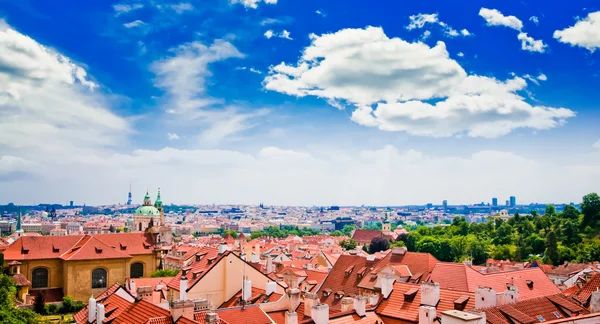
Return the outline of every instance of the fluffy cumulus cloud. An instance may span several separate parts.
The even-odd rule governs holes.
[[[554,38],[563,43],[569,44],[572,46],[577,46],[582,47],[592,52],[593,52],[600,47],[600,11],[589,13],[587,17],[576,22],[574,26],[569,27],[562,30],[556,30],[553,35]]]
[[[432,24],[439,25],[443,30],[445,35],[449,37],[455,37],[462,36],[464,37],[471,36],[471,34],[467,29],[463,29],[459,32],[444,22],[440,21],[437,14],[424,14],[420,13],[420,14],[409,16],[410,23],[405,28],[409,30],[424,28],[428,24]],[[429,36],[431,32],[427,31],[423,34],[422,39],[427,39]]]
[[[486,20],[488,26],[503,26],[511,28],[519,31],[523,28],[523,24],[521,20],[514,16],[506,16],[502,14],[499,10],[495,9],[481,8],[479,14],[482,17]]]
[[[247,8],[255,9],[258,8],[259,4],[264,2],[266,4],[271,4],[269,5],[277,4],[277,0],[230,0],[231,5],[232,4],[238,4],[242,5]]]
[[[77,150],[117,146],[123,135],[129,132],[129,121],[113,113],[109,108],[113,104],[114,98],[104,95],[101,88],[89,78],[85,69],[60,53],[39,43],[9,26],[0,20],[0,117],[0,149],[15,150],[44,154],[50,151],[70,154]],[[0,151],[0,156],[7,151]]]
[[[527,33],[523,32],[519,33],[517,38],[521,41],[522,49],[527,51],[543,53],[545,50],[547,46],[548,45],[544,44],[542,40],[536,40],[533,38],[527,35]]]
[[[450,58],[444,43],[439,41],[433,48],[420,42],[411,43],[398,38],[388,38],[381,28],[368,27],[364,29],[345,29],[331,34],[311,35],[311,45],[305,48],[299,61],[295,64],[282,63],[271,67],[263,83],[266,89],[298,97],[311,96],[322,98],[339,107],[353,106],[352,120],[362,125],[375,127],[388,131],[404,131],[412,134],[441,137],[465,134],[475,137],[495,137],[504,135],[518,128],[549,129],[560,125],[575,114],[569,109],[530,105],[518,94],[528,86],[524,79],[517,77],[503,81],[486,76],[470,75],[454,60]]]
[[[170,148],[155,150],[138,150],[125,154],[110,154],[102,156],[67,156],[68,164],[61,160],[46,162],[40,166],[11,157],[0,158],[0,169],[21,170],[39,170],[48,175],[42,179],[15,179],[0,182],[0,196],[16,203],[35,201],[63,201],[66,196],[78,203],[99,204],[104,203],[125,202],[129,181],[133,181],[133,192],[136,202],[141,201],[146,187],[160,188],[165,203],[231,203],[297,205],[396,205],[447,200],[452,203],[469,203],[473,201],[489,201],[492,196],[505,197],[516,195],[520,201],[579,201],[584,194],[596,190],[600,167],[597,159],[586,165],[533,160],[512,153],[497,151],[481,151],[463,156],[440,157],[409,149],[400,150],[393,146],[384,146],[369,150],[337,152],[331,155],[329,150],[306,151],[275,147],[266,147],[245,153],[233,150],[185,150]],[[528,186],[514,186],[514,183],[537,183],[539,188],[533,192]],[[72,186],[67,185],[55,186],[60,179],[62,183],[77,183]],[[69,180],[61,178],[63,174],[70,174]],[[151,177],[156,174],[169,176],[165,177]],[[39,189],[32,193],[32,185]],[[578,183],[576,189],[571,183]]]

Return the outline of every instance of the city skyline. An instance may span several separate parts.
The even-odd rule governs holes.
[[[129,1],[58,3],[35,0],[3,2],[0,8],[0,163],[0,203],[83,202],[89,205],[125,203],[126,187],[132,182],[134,204],[143,188],[162,188],[168,202],[205,204],[336,205],[391,205],[439,203],[477,203],[497,197],[499,207],[513,195],[521,202],[579,203],[583,195],[597,191],[600,178],[600,103],[598,56],[600,33],[600,7],[593,1],[551,3],[537,0],[524,3],[402,3],[388,0],[375,7],[365,1],[351,0],[341,9],[337,3],[278,1]]]

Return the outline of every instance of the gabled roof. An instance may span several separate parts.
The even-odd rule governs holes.
[[[418,323],[419,308],[421,305],[421,286],[408,283],[395,283],[393,287],[393,291],[387,299],[382,300],[376,309],[376,313],[382,316],[403,320],[404,321]],[[475,301],[474,294],[472,293],[444,289],[440,289],[440,300],[437,306],[437,312],[440,317],[442,311],[451,310],[455,309],[455,302],[460,301],[465,304],[464,309],[469,309],[474,307]],[[405,293],[410,294],[412,298],[408,300],[405,297]],[[416,294],[413,293],[416,288]]]
[[[146,323],[149,319],[158,318],[171,317],[171,314],[169,310],[163,308],[153,304],[143,299],[135,302],[123,312],[118,316],[114,319],[113,323],[117,324],[121,323],[126,324],[142,324]]]
[[[114,293],[121,288],[125,291],[117,282],[110,287],[99,295],[98,295],[96,299],[97,303],[101,303],[104,304],[105,308],[106,319],[113,319],[119,315],[131,305],[132,303],[124,299],[117,294]],[[73,316],[76,323],[81,324],[87,323],[88,319],[88,307],[87,305]]]
[[[358,285],[363,278],[357,270],[365,267],[369,269],[375,266],[379,260],[369,261],[364,257],[351,255],[341,255],[331,270],[317,293],[322,303],[326,303],[333,309],[341,309],[341,298],[336,298],[336,292],[343,291],[345,296],[360,294]],[[355,265],[353,269],[349,274],[347,271],[351,265]],[[331,291],[331,293],[327,295],[322,292],[326,290]]]
[[[215,310],[215,311],[221,320],[232,324],[236,323],[253,324],[271,324],[273,321],[259,306],[255,305],[248,305],[244,308],[240,307],[230,308],[224,308]],[[194,320],[198,321],[203,323],[207,312],[194,313]]]
[[[372,230],[356,229],[353,234],[352,237],[355,241],[360,242],[364,242],[368,241],[370,242],[373,238],[378,237],[384,237],[384,235],[382,231],[378,230]]]
[[[571,295],[574,299],[585,305],[588,301],[591,296],[592,292],[597,291],[600,287],[600,273],[592,273],[591,278]],[[573,286],[576,287],[578,286]]]
[[[203,247],[196,255],[203,255],[200,260],[192,259],[191,263],[168,282],[168,287],[179,291],[182,272],[186,269],[186,277],[188,281],[188,291],[197,282],[213,267],[226,255],[230,254],[229,250],[222,254],[218,254],[218,249],[210,247]]]
[[[412,275],[411,281],[417,283],[427,278],[438,262],[438,260],[429,253],[411,252],[406,251],[402,254],[394,253],[393,251],[387,254],[377,265],[371,272],[375,272],[376,273],[388,265],[396,266],[399,265],[406,265]],[[377,280],[375,276],[368,275],[361,280],[359,287],[372,290]],[[403,272],[400,268],[396,271]]]
[[[116,249],[91,235],[84,235],[75,245],[63,254],[60,258],[66,261],[83,260],[108,259],[131,258],[131,256]]]
[[[486,323],[495,324],[512,324],[515,322],[519,322],[523,324],[529,324],[549,321],[571,317],[571,314],[575,315],[588,314],[590,312],[571,301],[565,296],[561,294],[534,298],[526,300],[494,307],[479,309],[475,311],[480,312],[486,312]]]
[[[446,289],[452,289],[462,291],[474,292],[479,287],[491,287],[497,292],[501,292],[506,290],[507,284],[513,284],[518,288],[520,300],[524,300],[537,297],[557,294],[561,292],[555,284],[549,279],[541,269],[537,268],[533,268],[488,274],[482,274],[476,271],[464,264],[456,263],[438,262],[434,268],[430,276],[430,280],[439,283],[440,287]],[[528,284],[528,281],[532,283],[531,288]]]
[[[280,299],[284,295],[273,292],[268,297],[265,290],[253,286],[251,290],[250,304],[256,304],[270,302],[274,302]],[[240,302],[242,294],[242,289],[227,301],[220,305],[219,308],[227,308],[241,306]]]

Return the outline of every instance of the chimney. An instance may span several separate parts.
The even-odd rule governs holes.
[[[130,294],[134,297],[137,297],[137,286],[134,280],[132,279],[130,279],[129,282],[129,290]]]
[[[421,305],[426,305],[436,307],[440,299],[440,291],[439,284],[434,282],[424,282],[421,286]]]
[[[267,256],[266,265],[266,270],[267,274],[271,273],[273,270],[273,261],[271,257],[269,256]]]
[[[327,304],[319,304],[317,305],[313,305],[312,307],[311,318],[315,324],[328,324],[329,322],[329,305]]]
[[[312,308],[313,306],[318,304],[319,302],[318,295],[314,293],[306,293],[304,297],[304,312],[305,316],[311,317],[312,312]]]
[[[496,306],[496,299],[497,299],[495,290],[489,287],[478,287],[475,292],[475,308],[477,309]]]
[[[156,290],[158,291],[162,291],[163,287],[164,289],[164,285],[162,281],[162,280],[158,282],[156,286]]]
[[[258,255],[260,254],[260,244],[256,243],[258,244],[255,244],[254,248],[254,252]]]
[[[180,289],[179,300],[183,300],[182,301],[187,299],[187,295],[188,283],[187,277],[186,277],[182,275],[180,279]]]
[[[226,244],[225,243],[221,243],[219,246],[218,253],[220,255],[224,253],[228,249]]]
[[[187,318],[193,318],[194,310],[194,302],[190,300],[179,300],[181,301],[176,301],[172,302],[171,306],[171,310],[172,316],[174,321],[176,321],[181,317],[183,316]]]
[[[242,298],[244,301],[248,301],[251,299],[252,293],[252,282],[246,276],[245,279],[243,281],[242,294]]]
[[[366,258],[367,261],[375,261],[375,255],[368,255]]]
[[[97,305],[96,300],[92,295],[88,301],[88,323],[93,323],[96,318]]]
[[[277,283],[273,281],[268,281],[266,284],[265,290],[265,294],[268,296],[269,296],[273,293],[274,293],[276,289]]]
[[[596,313],[600,312],[600,291],[597,290],[597,291],[592,292],[590,299],[589,308],[590,306],[590,312],[592,313]]]
[[[354,306],[354,298],[350,297],[343,297],[341,301],[341,311],[343,312],[352,311]]]
[[[419,308],[419,312],[418,323],[421,324],[433,324],[434,321],[436,317],[436,308],[431,306],[420,306]]]
[[[208,324],[218,324],[220,321],[218,314],[214,312],[207,312],[205,318],[205,323]]]
[[[511,303],[515,303],[518,302],[519,297],[519,293],[518,289],[515,285],[511,284],[507,284],[507,290],[504,291],[504,297],[503,304]]]
[[[258,254],[254,253],[252,253],[251,258],[250,257],[252,263],[258,263],[260,262],[260,258]]]
[[[393,289],[393,284],[395,280],[393,277],[386,275],[381,278],[381,292],[383,296],[383,298],[388,298],[391,293]]]
[[[105,308],[103,304],[97,304],[96,318],[96,322],[97,324],[101,324],[104,322],[105,318]]]
[[[373,305],[377,305],[378,301],[378,294],[374,293],[376,294],[371,294],[369,297],[369,304]]]
[[[403,255],[407,252],[407,248],[405,247],[393,247],[391,253],[394,255]]]
[[[286,311],[285,316],[285,324],[298,324],[298,316],[296,312],[295,311],[289,312],[291,311]]]
[[[291,288],[293,289],[289,289],[287,293],[289,298],[289,305],[288,310],[291,311],[295,311],[299,305],[301,301],[300,298],[300,290],[296,288]]]
[[[362,295],[356,295],[353,302],[354,304],[354,309],[357,315],[361,317],[365,316],[366,314],[366,309],[367,297]]]

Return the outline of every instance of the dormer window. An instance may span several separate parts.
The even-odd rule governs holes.
[[[120,244],[120,249],[122,250],[126,250],[127,248],[127,246],[126,245]]]
[[[208,263],[209,265],[213,263],[217,258],[218,257],[214,257],[206,259],[208,260]]]
[[[100,254],[101,252],[102,254],[102,248],[100,248],[96,247],[95,249],[96,253]]]
[[[345,271],[345,275],[348,276],[351,274],[354,268],[354,265],[352,265],[348,267]]]
[[[412,288],[405,292],[404,293],[404,300],[408,302],[412,302],[414,299],[419,289],[420,288],[414,287],[416,288]]]
[[[323,290],[323,295],[324,297],[328,297],[332,292],[332,290],[328,288]]]
[[[366,273],[367,269],[368,268],[364,267],[360,269],[359,269],[357,273],[358,276],[363,277]]]
[[[204,271],[202,270],[197,270],[199,271],[194,271],[193,274],[193,279],[195,279],[199,277]]]
[[[337,291],[335,294],[335,298],[338,299],[340,299],[344,297],[344,291]]]
[[[527,286],[531,289],[533,288],[534,282],[531,280],[526,280],[526,282]]]
[[[59,253],[60,252],[59,248],[58,248],[54,246],[52,248],[52,252],[55,253]]]

